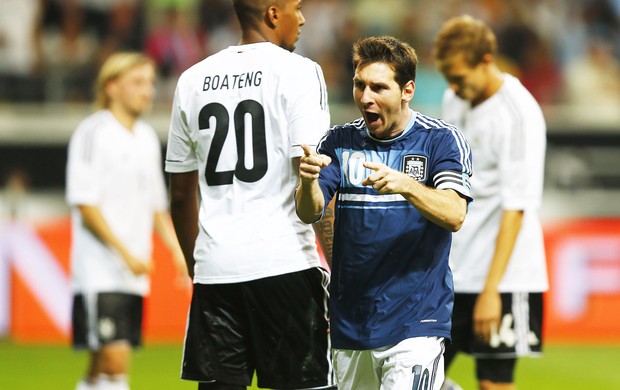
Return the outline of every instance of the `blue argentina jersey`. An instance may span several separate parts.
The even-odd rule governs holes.
[[[412,111],[412,118],[405,131],[393,139],[381,140],[371,137],[362,118],[348,124],[334,127],[327,132],[318,147],[318,152],[332,157],[332,163],[321,171],[319,182],[327,203],[337,193],[330,303],[332,345],[337,349],[373,349],[396,343],[410,337],[429,336],[450,337],[453,296],[452,275],[448,265],[448,257],[451,243],[451,233],[426,219],[401,195],[379,195],[377,191],[360,183],[373,172],[363,167],[365,161],[379,162],[409,175],[420,182],[432,188],[456,190],[470,201],[469,178],[471,174],[471,155],[469,147],[460,131],[444,122]]]

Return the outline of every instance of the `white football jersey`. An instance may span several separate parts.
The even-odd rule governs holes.
[[[329,126],[329,114],[326,89],[321,68],[312,61],[267,42],[229,47],[196,64],[181,75],[174,96],[166,159],[166,171],[173,173],[198,171],[200,192],[199,231],[194,254],[196,263],[194,281],[198,283],[227,283],[251,280],[297,271],[320,265],[312,227],[298,220],[294,204],[294,191],[298,181],[298,173],[292,158],[302,156],[301,144],[316,145]]]
[[[465,293],[480,292],[484,285],[496,244],[502,210],[524,210],[524,219],[508,266],[499,287],[501,292],[527,291],[538,292],[547,290],[548,286],[542,228],[537,212],[542,202],[545,151],[546,145],[546,126],[542,112],[537,102],[514,76],[504,74],[504,81],[499,91],[486,101],[471,109],[470,103],[457,97],[451,89],[444,95],[443,119],[457,126],[465,135],[472,149],[473,173],[471,184],[473,201],[470,205],[463,227],[454,234],[450,258],[450,264],[453,271],[455,291]]]
[[[132,132],[128,130],[116,120],[110,111],[101,110],[86,118],[77,128],[71,138],[68,151],[66,199],[72,207],[72,288],[77,292],[117,291],[145,295],[149,290],[148,277],[133,275],[117,252],[101,242],[83,224],[77,205],[91,205],[98,206],[110,228],[132,254],[141,259],[151,259],[154,212],[167,210],[167,197],[161,162],[161,145],[152,127],[141,121],[137,121]]]

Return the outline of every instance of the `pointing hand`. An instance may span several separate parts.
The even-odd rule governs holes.
[[[321,169],[327,166],[331,163],[331,159],[329,156],[317,154],[311,147],[305,144],[301,145],[305,155],[300,158],[299,174],[302,181],[310,181],[318,179]]]

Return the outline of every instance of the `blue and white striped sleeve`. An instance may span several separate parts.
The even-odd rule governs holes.
[[[452,189],[464,196],[470,201],[472,200],[470,178],[473,174],[471,149],[463,134],[454,126],[446,124],[446,128],[440,134],[436,151],[437,154],[435,168],[432,173],[432,183],[435,188],[440,189]]]

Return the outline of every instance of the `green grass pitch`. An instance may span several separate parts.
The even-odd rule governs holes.
[[[563,390],[580,389],[615,390],[620,389],[620,345],[612,346],[586,346],[550,345],[545,348],[543,358],[523,359],[518,363],[516,380],[520,390]],[[85,369],[87,354],[73,351],[67,346],[18,345],[4,339],[0,344],[0,390],[58,389],[72,390]],[[148,345],[135,353],[132,362],[130,384],[132,390],[170,390],[197,389],[196,384],[178,379],[182,349],[180,345]],[[465,390],[476,390],[476,385],[473,376],[473,361],[465,356],[459,356],[450,370],[449,376],[458,381]]]

